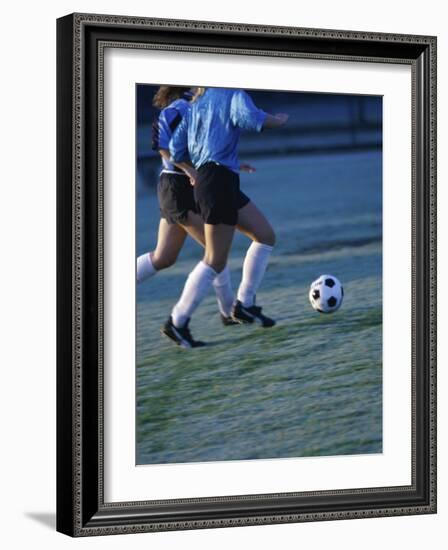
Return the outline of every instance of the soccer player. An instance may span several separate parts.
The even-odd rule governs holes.
[[[147,252],[137,258],[137,282],[140,283],[155,275],[159,271],[172,266],[176,261],[188,234],[200,244],[205,247],[203,223],[196,210],[193,189],[189,178],[193,169],[191,163],[185,161],[181,168],[171,161],[168,145],[174,131],[189,109],[189,102],[192,96],[188,87],[168,86],[160,86],[154,97],[153,105],[161,110],[158,118],[153,125],[152,148],[161,154],[163,167],[159,177],[157,192],[161,216],[156,247],[154,251]],[[231,310],[234,299],[229,272],[227,266],[213,280],[222,322],[226,325],[237,324],[231,318]]]
[[[256,292],[261,283],[275,240],[275,234],[267,219],[240,189],[239,175],[238,144],[241,130],[261,131],[267,128],[279,128],[287,122],[288,114],[271,115],[256,107],[248,94],[242,90],[215,88],[197,88],[190,107],[175,131],[169,145],[172,160],[182,167],[191,159],[196,171],[190,171],[190,179],[194,187],[194,197],[204,224],[205,236],[205,255],[189,275],[180,298],[174,307],[171,316],[162,328],[162,332],[176,343],[184,347],[200,347],[204,342],[194,340],[188,327],[191,316],[207,294],[213,281],[225,268],[236,227],[253,241],[248,250],[244,261],[242,279],[232,311],[232,318],[239,323],[259,322],[263,327],[272,327],[276,322],[262,314],[262,308],[255,304]]]

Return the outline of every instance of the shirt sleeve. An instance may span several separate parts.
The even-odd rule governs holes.
[[[169,142],[169,149],[172,161],[177,162],[181,162],[189,160],[188,147],[188,129],[187,118],[188,117],[184,116],[174,131],[171,138]]]
[[[262,128],[267,115],[262,109],[257,108],[248,94],[242,90],[236,90],[233,94],[230,109],[230,115],[233,125],[242,129],[260,132]]]
[[[159,116],[157,128],[153,131],[153,149],[168,149],[170,140],[173,133],[182,120],[182,114],[175,108],[171,108],[167,107],[161,112]],[[157,144],[154,137],[157,134]]]

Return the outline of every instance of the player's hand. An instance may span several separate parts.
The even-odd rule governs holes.
[[[256,172],[256,168],[251,165],[246,163],[242,163],[241,165],[240,163],[240,170],[241,172],[252,173]]]
[[[187,172],[188,178],[189,176],[190,184],[194,187],[196,183],[198,178],[198,173],[194,168],[190,167]]]

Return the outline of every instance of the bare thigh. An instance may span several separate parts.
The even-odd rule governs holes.
[[[238,218],[237,229],[254,241],[267,245],[274,246],[276,238],[275,233],[269,222],[263,214],[252,201],[238,211]]]
[[[189,211],[187,220],[182,224],[183,229],[199,244],[203,247],[205,247],[205,243],[204,224],[202,219],[199,214]]]
[[[169,224],[163,217],[160,221],[159,226],[158,237],[156,249],[151,254],[151,259],[154,266],[157,270],[168,268],[176,262],[178,255],[184,244],[187,234],[185,230],[182,226],[174,224]]]
[[[204,224],[205,238],[206,245],[205,249],[204,262],[211,267],[219,274],[225,268],[233,239],[235,228],[236,227],[224,224],[211,225],[213,224]]]

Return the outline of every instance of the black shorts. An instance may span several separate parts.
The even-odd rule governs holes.
[[[226,167],[213,162],[210,162],[205,164],[198,169],[198,179],[194,189],[194,193],[197,209],[205,223],[214,225],[218,224],[237,225],[238,211],[251,201],[240,189],[240,184],[239,175]]]
[[[197,212],[195,202],[193,188],[188,177],[185,175],[162,172],[160,176],[157,191],[158,198],[161,216],[170,224],[185,223],[189,211]]]

